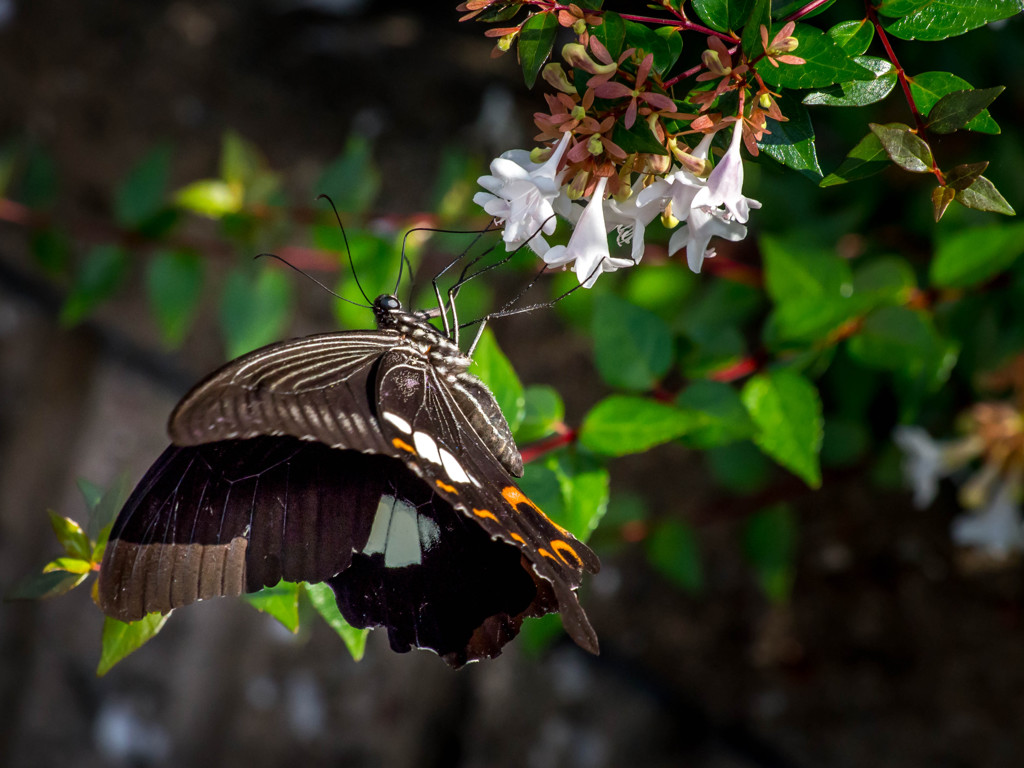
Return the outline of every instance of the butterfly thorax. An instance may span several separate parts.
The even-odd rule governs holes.
[[[428,358],[432,366],[442,375],[459,375],[466,371],[472,362],[471,358],[461,352],[457,344],[429,322],[429,316],[424,312],[408,312],[402,309],[399,300],[393,295],[383,294],[374,301],[373,308],[377,325],[380,330],[394,330],[415,347],[424,356]]]

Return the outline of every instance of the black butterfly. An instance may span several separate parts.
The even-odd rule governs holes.
[[[282,580],[329,583],[346,620],[355,627],[386,626],[392,648],[403,653],[414,647],[433,649],[453,667],[495,655],[517,634],[524,618],[559,611],[566,630],[581,647],[596,654],[599,642],[575,594],[584,572],[599,570],[597,555],[546,516],[511,480],[523,474],[522,460],[492,393],[466,370],[472,361],[452,340],[428,322],[429,312],[405,312],[394,295],[381,295],[372,303],[378,330],[331,333],[270,345],[230,362],[195,387],[174,409],[168,425],[172,442],[135,489],[113,527],[100,572],[99,601],[105,613],[127,622],[210,597],[254,591]]]

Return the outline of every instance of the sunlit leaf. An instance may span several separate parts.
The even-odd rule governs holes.
[[[823,427],[822,406],[816,387],[799,374],[786,368],[755,375],[743,387],[741,398],[758,429],[753,441],[768,455],[803,479],[811,487],[820,487],[821,478],[818,454],[820,449]]]
[[[146,643],[160,631],[170,614],[151,613],[138,621],[127,623],[108,617],[105,618],[102,637],[102,648],[101,657],[97,670],[97,676],[103,676],[116,664]]]
[[[342,640],[354,660],[358,661],[363,658],[369,630],[355,628],[348,624],[338,608],[333,590],[325,583],[310,584],[306,583],[304,587],[312,605]]]

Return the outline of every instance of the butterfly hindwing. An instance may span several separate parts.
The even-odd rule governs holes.
[[[201,599],[256,590],[282,580],[320,582],[349,567],[353,552],[364,548],[392,458],[339,450],[289,437],[264,437],[197,446],[170,446],[146,474],[129,499],[112,529],[100,574],[99,589],[100,604],[107,614],[128,622],[151,612],[163,612]]]

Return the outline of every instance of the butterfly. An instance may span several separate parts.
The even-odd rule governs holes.
[[[273,344],[231,361],[195,386],[174,409],[168,423],[172,443],[139,482],[112,527],[99,575],[98,600],[105,613],[126,622],[208,598],[252,592],[284,580],[328,583],[347,622],[358,628],[385,626],[393,650],[431,649],[453,667],[497,655],[518,632],[525,618],[559,611],[568,634],[583,648],[597,654],[598,639],[575,594],[585,572],[596,573],[601,565],[592,550],[546,516],[512,479],[523,475],[523,463],[507,423],[489,389],[467,370],[472,361],[453,339],[430,323],[430,311],[407,312],[393,294],[382,294],[372,303],[377,329],[329,333]]]

